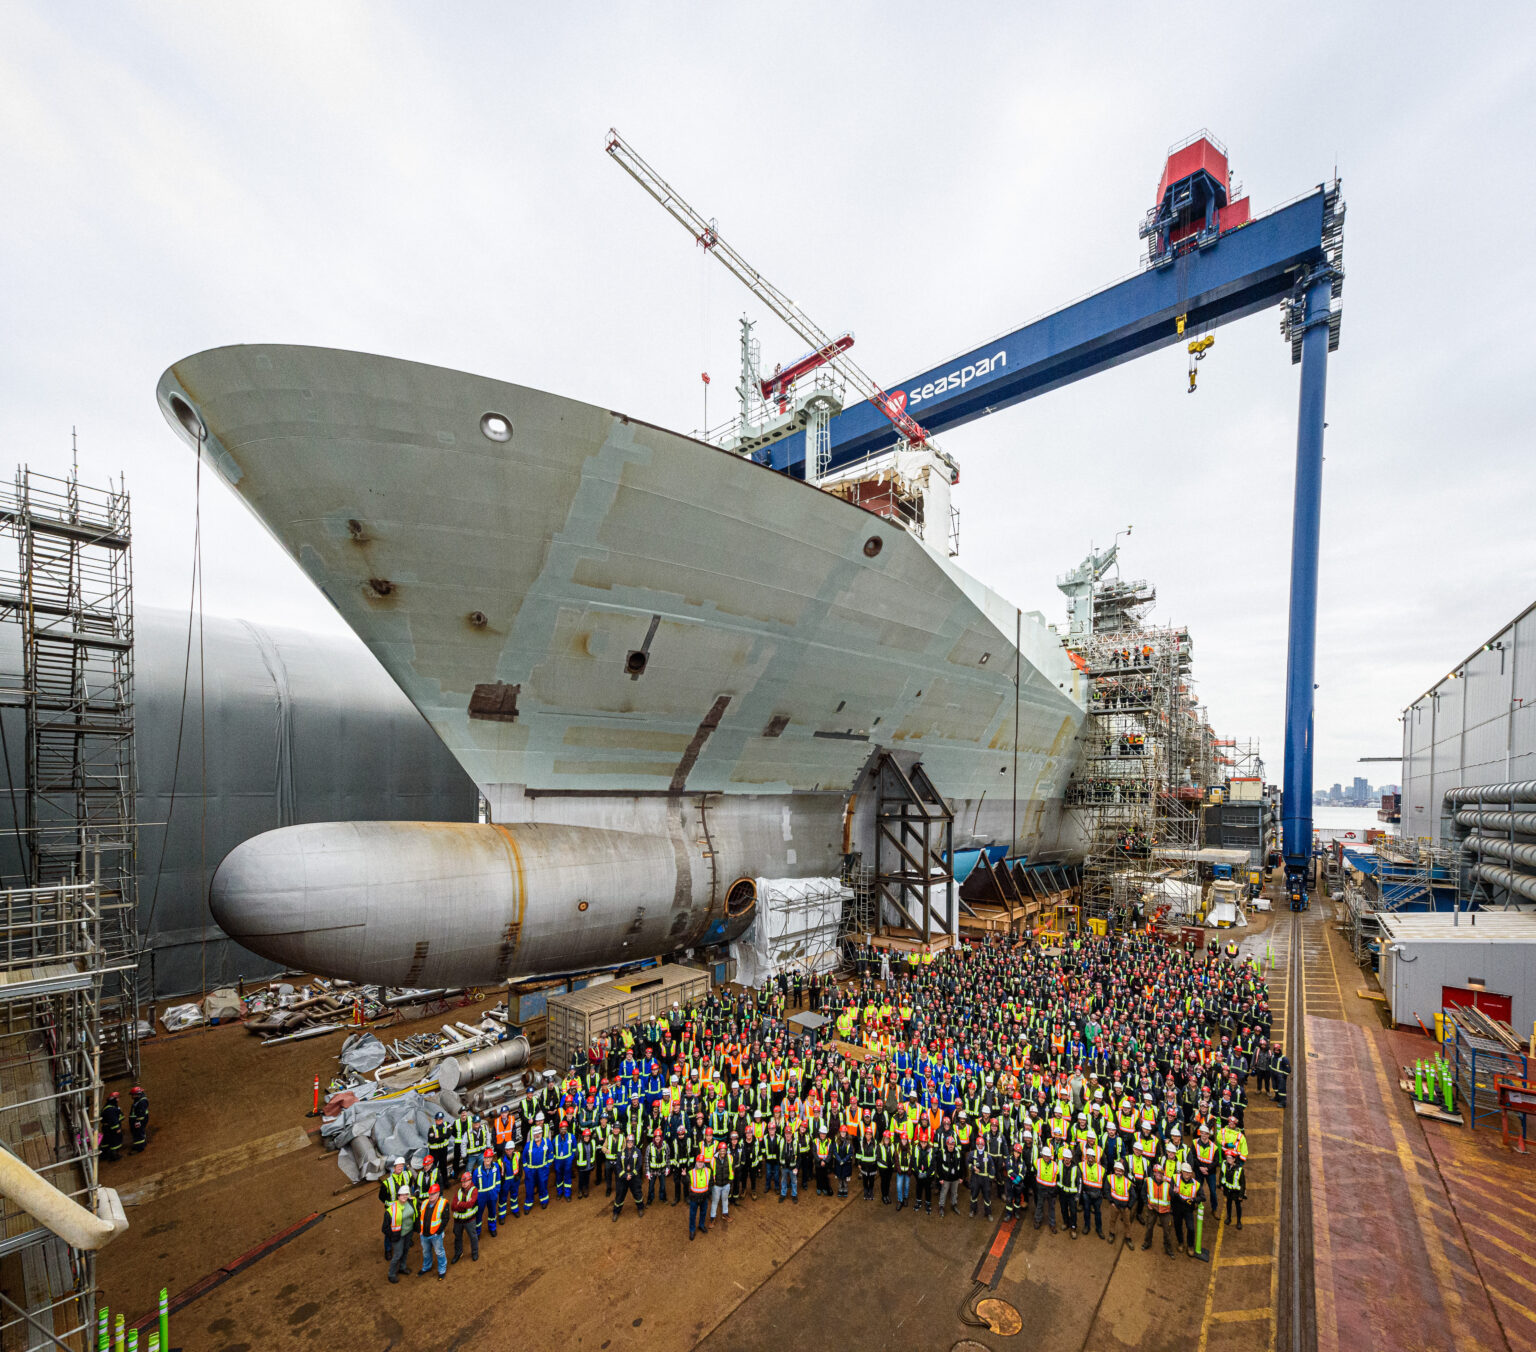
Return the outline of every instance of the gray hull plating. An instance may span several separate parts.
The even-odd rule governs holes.
[[[393,359],[314,348],[255,346],[218,349],[176,363],[159,382],[161,407],[334,603],[488,796],[496,822],[579,826],[671,840],[682,830],[717,908],[733,876],[825,876],[872,842],[872,802],[859,789],[878,750],[919,761],[955,808],[957,843],[998,842],[1031,854],[1059,846],[1060,802],[1082,716],[1079,677],[1055,635],[889,521],[725,451],[608,411],[516,385]],[[226,891],[223,920],[254,937],[266,898],[247,872],[242,903]],[[325,929],[327,901],[314,894],[293,925]]]

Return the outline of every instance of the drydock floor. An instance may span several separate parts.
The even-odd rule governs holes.
[[[605,1199],[565,1202],[521,1218],[438,1281],[429,1275],[387,1284],[374,1185],[349,1188],[307,1117],[314,1076],[330,1077],[339,1039],[325,1038],[270,1048],[233,1026],[156,1039],[145,1045],[142,1076],[155,1110],[150,1150],[104,1167],[104,1180],[121,1189],[133,1228],[100,1259],[102,1295],[114,1310],[148,1314],[154,1291],[207,1287],[172,1319],[172,1346],[214,1352],[260,1349],[634,1349],[970,1349],[1255,1351],[1289,1344],[1294,1269],[1281,1261],[1291,1210],[1284,1112],[1265,1101],[1250,1110],[1249,1196],[1242,1230],[1206,1227],[1210,1263],[1021,1228],[998,1271],[992,1295],[1018,1309],[1023,1331],[1010,1338],[961,1322],[978,1265],[998,1234],[998,1222],[896,1214],[894,1206],[802,1196],[799,1205],[759,1200],[690,1245],[684,1206],[652,1208],[612,1224]],[[1302,1235],[1302,1321],[1314,1303],[1319,1349],[1536,1349],[1536,1257],[1525,1235],[1536,1200],[1536,1162],[1502,1150],[1497,1133],[1419,1121],[1395,1086],[1395,1066],[1427,1052],[1424,1038],[1386,1031],[1324,902],[1302,917],[1257,915],[1243,947],[1272,957],[1276,1027],[1305,1019],[1307,1185],[1316,1241]],[[293,1236],[220,1280],[243,1257],[289,1232]]]

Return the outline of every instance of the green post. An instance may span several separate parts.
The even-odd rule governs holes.
[[[1415,1061],[1414,1074],[1414,1097],[1421,1101],[1424,1097],[1424,1061],[1420,1059]]]
[[[157,1330],[152,1329],[148,1331],[147,1352],[160,1352],[159,1338]]]
[[[105,1304],[98,1310],[98,1321],[97,1336],[98,1352],[109,1352],[109,1309]]]
[[[125,1352],[125,1316],[121,1313],[117,1313],[115,1321],[115,1329],[114,1342],[115,1352]]]
[[[139,1352],[138,1345],[138,1332],[137,1328],[128,1329],[128,1335],[127,1352]]]
[[[162,1288],[159,1297],[159,1332],[160,1352],[170,1352],[169,1331],[169,1308],[168,1289]]]
[[[1197,1207],[1195,1248],[1197,1255],[1203,1255],[1203,1219],[1204,1205],[1202,1201]]]
[[[1442,1078],[1445,1110],[1447,1114],[1453,1113],[1454,1091],[1453,1082],[1448,1074]]]

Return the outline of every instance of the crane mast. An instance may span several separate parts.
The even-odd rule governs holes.
[[[718,232],[713,222],[705,218],[612,128],[605,143],[606,152],[705,249],[714,255],[750,292],[808,345],[812,356],[839,373],[849,385],[876,406],[891,423],[909,449],[925,448],[943,463],[953,484],[958,478],[958,463],[933,443],[928,432],[880,385],[848,355],[845,337],[835,337],[815,323],[803,309],[753,267]],[[807,455],[806,478],[816,483],[826,466],[813,466]]]

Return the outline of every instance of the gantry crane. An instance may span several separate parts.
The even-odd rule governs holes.
[[[958,481],[958,463],[931,441],[930,433],[905,410],[905,395],[893,397],[847,354],[853,342],[848,334],[834,338],[793,301],[752,266],[720,236],[713,221],[707,220],[611,127],[605,141],[606,152],[679,222],[702,248],[714,255],[759,301],[809,345],[809,353],[793,365],[801,375],[824,365],[837,372],[859,396],[878,408],[896,431],[899,447],[926,448],[943,463],[952,484]],[[806,444],[816,451],[805,457],[805,478],[814,485],[825,475],[831,446],[825,432],[833,410],[824,406],[807,428]],[[784,371],[762,383],[784,393]]]

